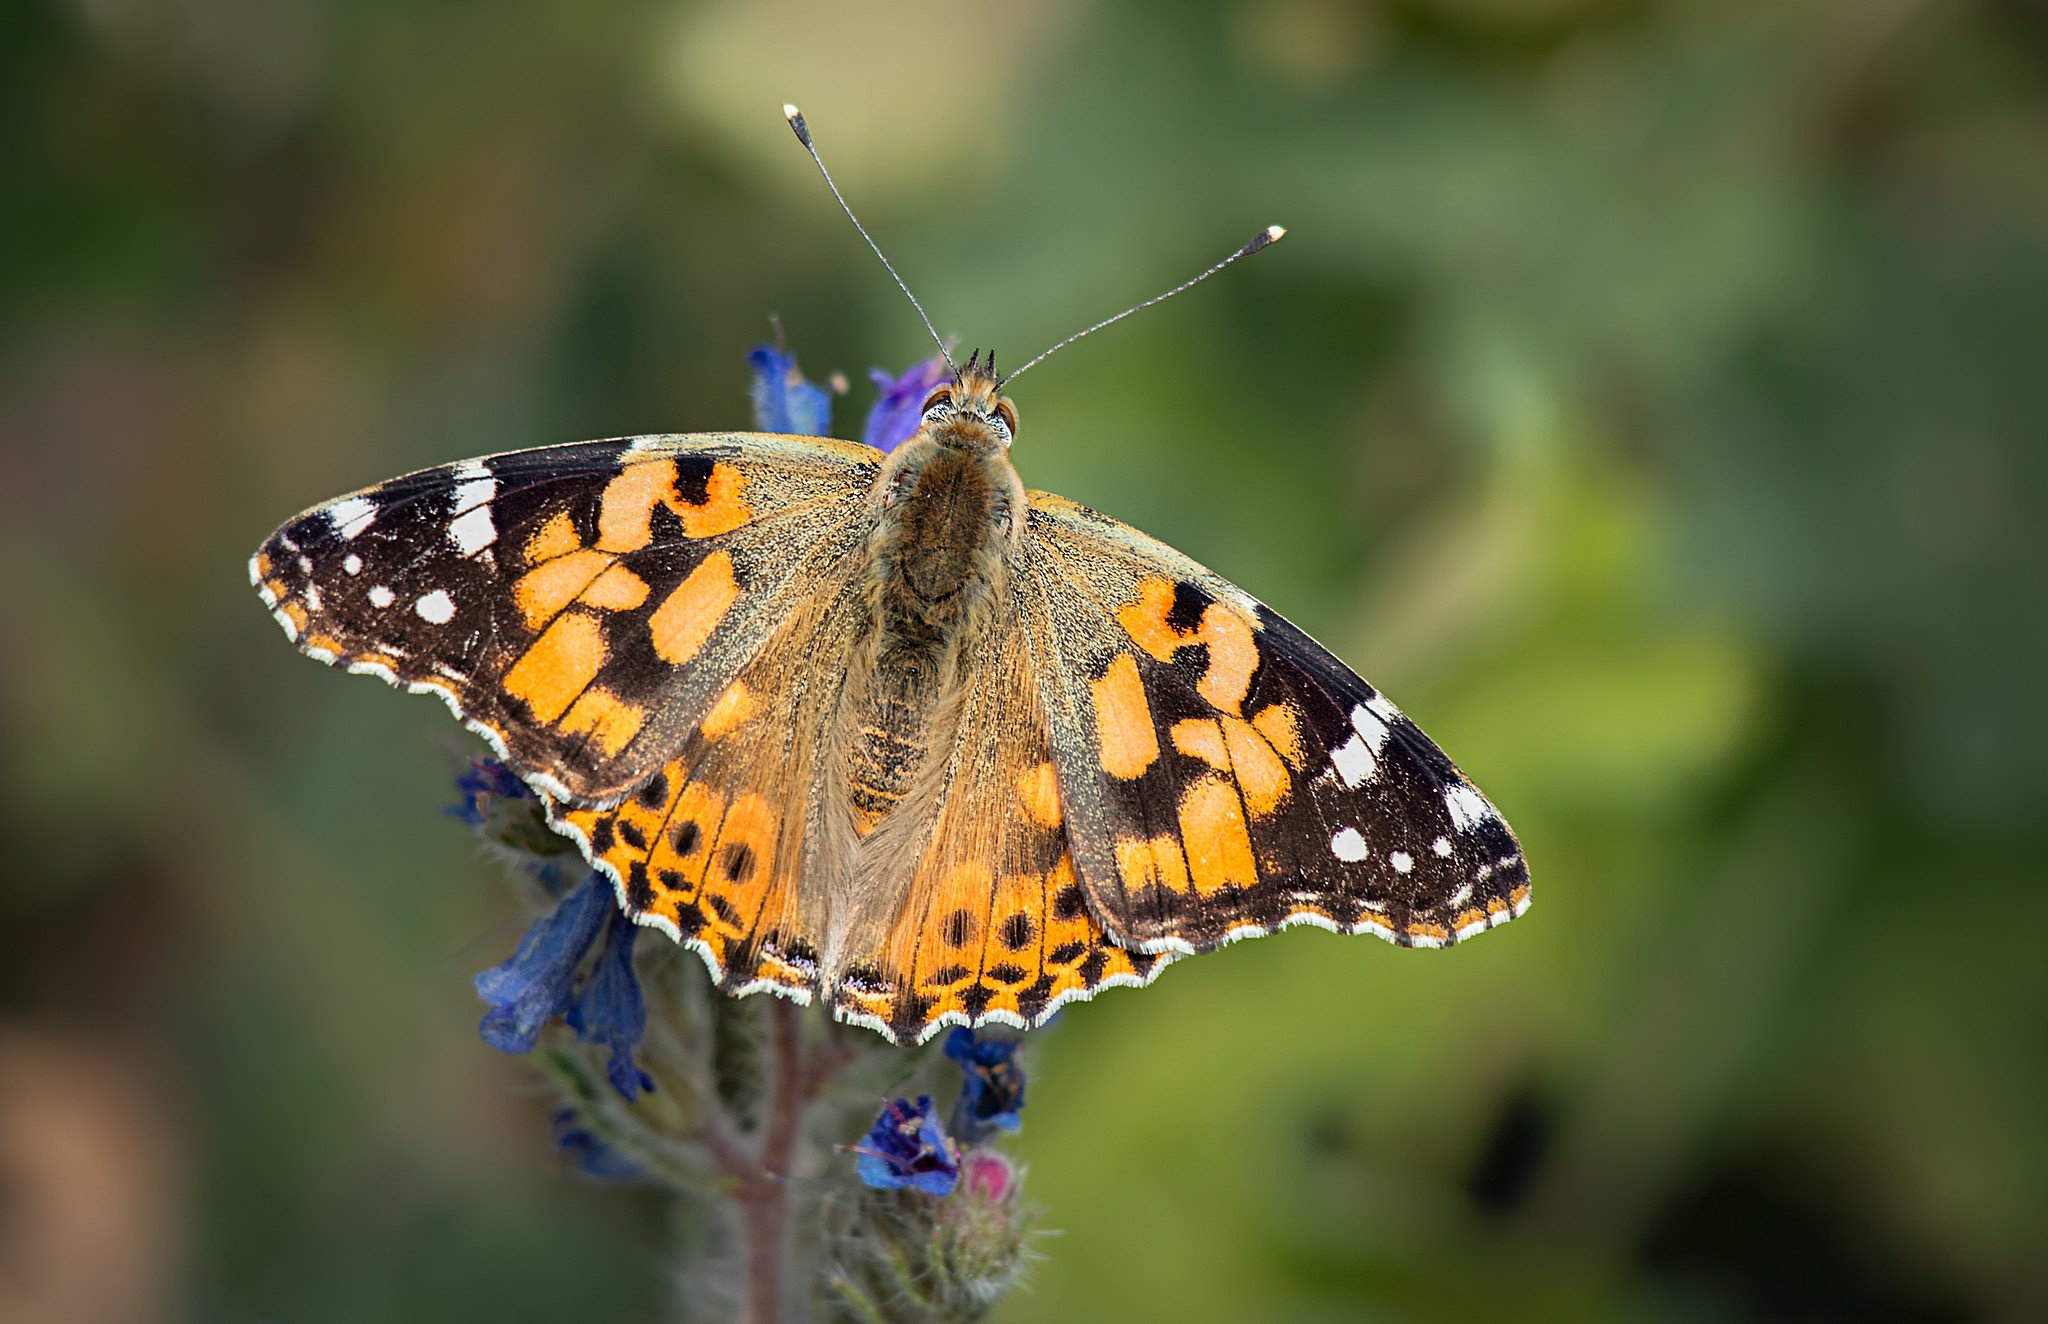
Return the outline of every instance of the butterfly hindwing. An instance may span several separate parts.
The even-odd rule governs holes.
[[[1036,1026],[1069,1000],[1086,999],[1100,986],[1146,984],[1173,954],[1130,951],[1111,942],[1092,914],[1078,883],[1028,634],[1014,614],[996,623],[970,682],[948,748],[935,751],[932,794],[918,798],[931,812],[894,818],[877,830],[872,859],[888,875],[900,873],[892,859],[907,860],[901,904],[871,944],[880,956],[871,966],[846,970],[835,993],[835,1013],[904,1042],[921,1042],[947,1024]]]
[[[1296,627],[1198,564],[1120,523],[1060,498],[1031,494],[1034,585],[1026,590],[1073,849],[1092,906],[1116,940],[1145,951],[1197,951],[1294,923],[1376,934],[1406,946],[1442,946],[1511,918],[1528,905],[1527,873],[1518,844],[1493,807],[1403,713]]]
[[[421,471],[316,507],[274,532],[251,561],[252,580],[288,634],[311,656],[440,696],[536,785],[561,799],[615,802],[665,765],[773,629],[809,590],[792,545],[853,555],[864,533],[858,521],[881,456],[870,448],[821,439],[749,434],[696,434],[592,442],[517,452]]]

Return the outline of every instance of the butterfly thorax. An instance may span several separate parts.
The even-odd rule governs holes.
[[[1002,612],[1009,591],[1003,567],[1022,535],[1026,497],[1006,454],[1007,426],[999,433],[980,410],[933,407],[916,436],[893,452],[875,484],[876,525],[869,542],[864,588],[870,626],[846,679],[840,709],[846,759],[846,785],[856,830],[864,837],[912,793],[932,749],[947,747],[962,675],[968,674],[986,635],[985,624]]]

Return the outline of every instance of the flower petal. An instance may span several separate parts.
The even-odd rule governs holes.
[[[881,369],[871,370],[870,377],[880,390],[880,396],[868,414],[862,435],[863,442],[886,452],[905,441],[916,432],[922,421],[922,404],[932,388],[948,378],[950,373],[943,359],[933,359],[915,365],[897,377]]]
[[[888,1104],[857,1150],[859,1154],[858,1174],[864,1183],[876,1189],[917,1189],[938,1197],[950,1193],[960,1177],[960,1150],[939,1124],[931,1097],[922,1095],[915,1104],[899,1099]]]
[[[640,929],[622,911],[612,909],[602,951],[566,1015],[568,1026],[585,1042],[607,1046],[611,1051],[606,1076],[621,1096],[630,1101],[653,1086],[653,1080],[633,1062],[632,1054],[645,1032],[646,1013],[643,995],[633,965],[633,950]]]
[[[979,1037],[968,1027],[955,1027],[944,1042],[944,1055],[960,1065],[963,1075],[962,1090],[951,1115],[954,1129],[970,1143],[981,1139],[994,1130],[1017,1131],[1021,1124],[1020,1112],[1025,1100],[1026,1076],[1015,1060],[1021,1040]]]
[[[750,391],[753,401],[756,427],[761,431],[816,436],[830,435],[831,393],[803,378],[794,355],[772,345],[754,348],[748,356],[753,375]]]
[[[567,894],[551,913],[532,924],[510,959],[475,976],[476,991],[491,1006],[479,1024],[479,1033],[490,1045],[510,1054],[530,1052],[542,1027],[571,1006],[574,976],[610,913],[616,913],[613,889],[603,878],[593,872],[579,888]]]

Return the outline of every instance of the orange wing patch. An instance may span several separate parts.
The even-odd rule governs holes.
[[[552,724],[594,680],[605,660],[606,650],[598,617],[586,612],[573,612],[559,616],[507,671],[501,682],[508,693],[525,702],[536,720]]]
[[[753,512],[744,497],[745,477],[736,467],[722,461],[714,464],[705,480],[701,500],[689,501],[677,491],[678,469],[674,459],[654,459],[627,464],[603,491],[598,517],[598,550],[616,554],[642,550],[652,542],[652,517],[655,507],[665,507],[678,517],[688,538],[701,539],[732,531],[753,519]]]
[[[1218,600],[1204,606],[1197,627],[1189,631],[1172,623],[1178,591],[1167,578],[1149,577],[1139,582],[1137,599],[1120,608],[1116,619],[1133,642],[1161,663],[1171,663],[1178,649],[1200,644],[1208,647],[1208,665],[1196,687],[1204,699],[1223,712],[1238,716],[1260,662],[1252,626],[1242,614]]]
[[[702,560],[655,610],[649,622],[656,653],[671,664],[680,666],[693,659],[740,594],[730,554],[722,548]]]
[[[1050,761],[1043,761],[1021,774],[1017,781],[1017,794],[1020,803],[1032,820],[1044,827],[1058,828],[1064,820],[1054,768]]]
[[[1103,769],[1121,780],[1132,780],[1142,775],[1160,756],[1157,734],[1134,658],[1122,653],[1113,659],[1103,676],[1092,683],[1097,740]]]
[[[736,680],[719,696],[701,723],[700,729],[706,740],[716,742],[746,723],[755,713],[759,707],[757,698],[744,682]]]
[[[1231,886],[1248,887],[1259,881],[1255,859],[1237,789],[1221,777],[1204,777],[1184,791],[1178,805],[1182,843],[1185,849],[1189,879],[1197,893],[1206,897]]]

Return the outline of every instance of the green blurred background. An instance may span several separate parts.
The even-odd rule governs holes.
[[[477,1041],[469,974],[508,951],[522,924],[507,888],[441,807],[458,732],[440,708],[296,658],[247,588],[244,557],[273,524],[312,502],[413,467],[542,442],[746,424],[744,354],[777,314],[810,373],[853,376],[845,428],[866,408],[865,370],[927,353],[917,322],[824,192],[777,110],[800,102],[847,193],[947,333],[1012,361],[1197,269],[1274,220],[1293,231],[1272,253],[1050,362],[1020,388],[1024,478],[1117,514],[1220,569],[1359,664],[1464,763],[1520,829],[1536,880],[1530,917],[1446,955],[1301,930],[1180,965],[1147,992],[1114,991],[1039,1037],[1023,1153],[1056,1238],[1002,1319],[2048,1319],[2048,857],[2043,856],[2048,300],[2048,10],[2029,0],[1449,0],[948,4],[323,4],[310,0],[19,0],[0,11],[0,437],[0,778],[0,1317],[27,1320],[656,1320],[665,1310],[660,1202],[583,1185],[554,1165],[534,1077]]]

